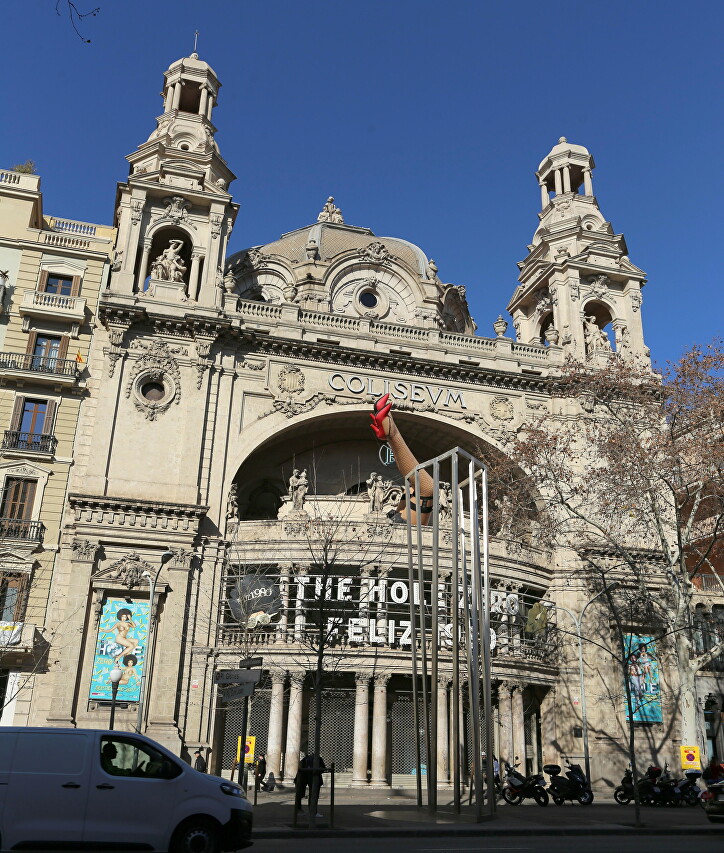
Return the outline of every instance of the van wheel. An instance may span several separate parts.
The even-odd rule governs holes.
[[[218,827],[213,821],[200,817],[191,819],[180,825],[174,834],[169,853],[218,853],[220,846]]]

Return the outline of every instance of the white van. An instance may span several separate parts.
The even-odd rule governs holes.
[[[237,850],[249,844],[252,826],[252,809],[239,786],[221,778],[200,773],[160,745],[143,736],[107,730],[0,727],[0,850],[101,848],[164,851],[175,853],[216,853],[220,850]]]

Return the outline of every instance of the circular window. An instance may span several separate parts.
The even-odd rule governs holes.
[[[179,146],[181,150],[185,150],[186,151],[190,150],[190,146],[186,143],[183,143]]]
[[[162,400],[166,393],[164,385],[158,382],[146,382],[141,388],[141,393],[144,398],[150,402],[158,402]]]
[[[376,295],[370,291],[366,291],[360,294],[359,299],[360,303],[366,308],[371,309],[376,307],[378,303],[378,299]]]

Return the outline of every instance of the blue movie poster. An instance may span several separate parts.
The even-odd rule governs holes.
[[[111,700],[112,696],[109,674],[116,664],[124,673],[118,685],[117,702],[137,702],[140,698],[140,688],[146,652],[149,618],[149,602],[129,602],[122,598],[108,598],[103,607],[99,628],[90,689],[90,698],[96,700]]]
[[[634,722],[649,723],[663,722],[660,692],[659,671],[659,662],[654,639],[649,635],[626,634],[625,638],[628,661],[628,671]],[[628,706],[624,698],[625,713],[628,720]]]

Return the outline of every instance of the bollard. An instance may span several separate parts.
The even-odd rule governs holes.
[[[330,829],[334,829],[334,816],[335,794],[335,764],[333,761],[331,765],[330,782]]]

